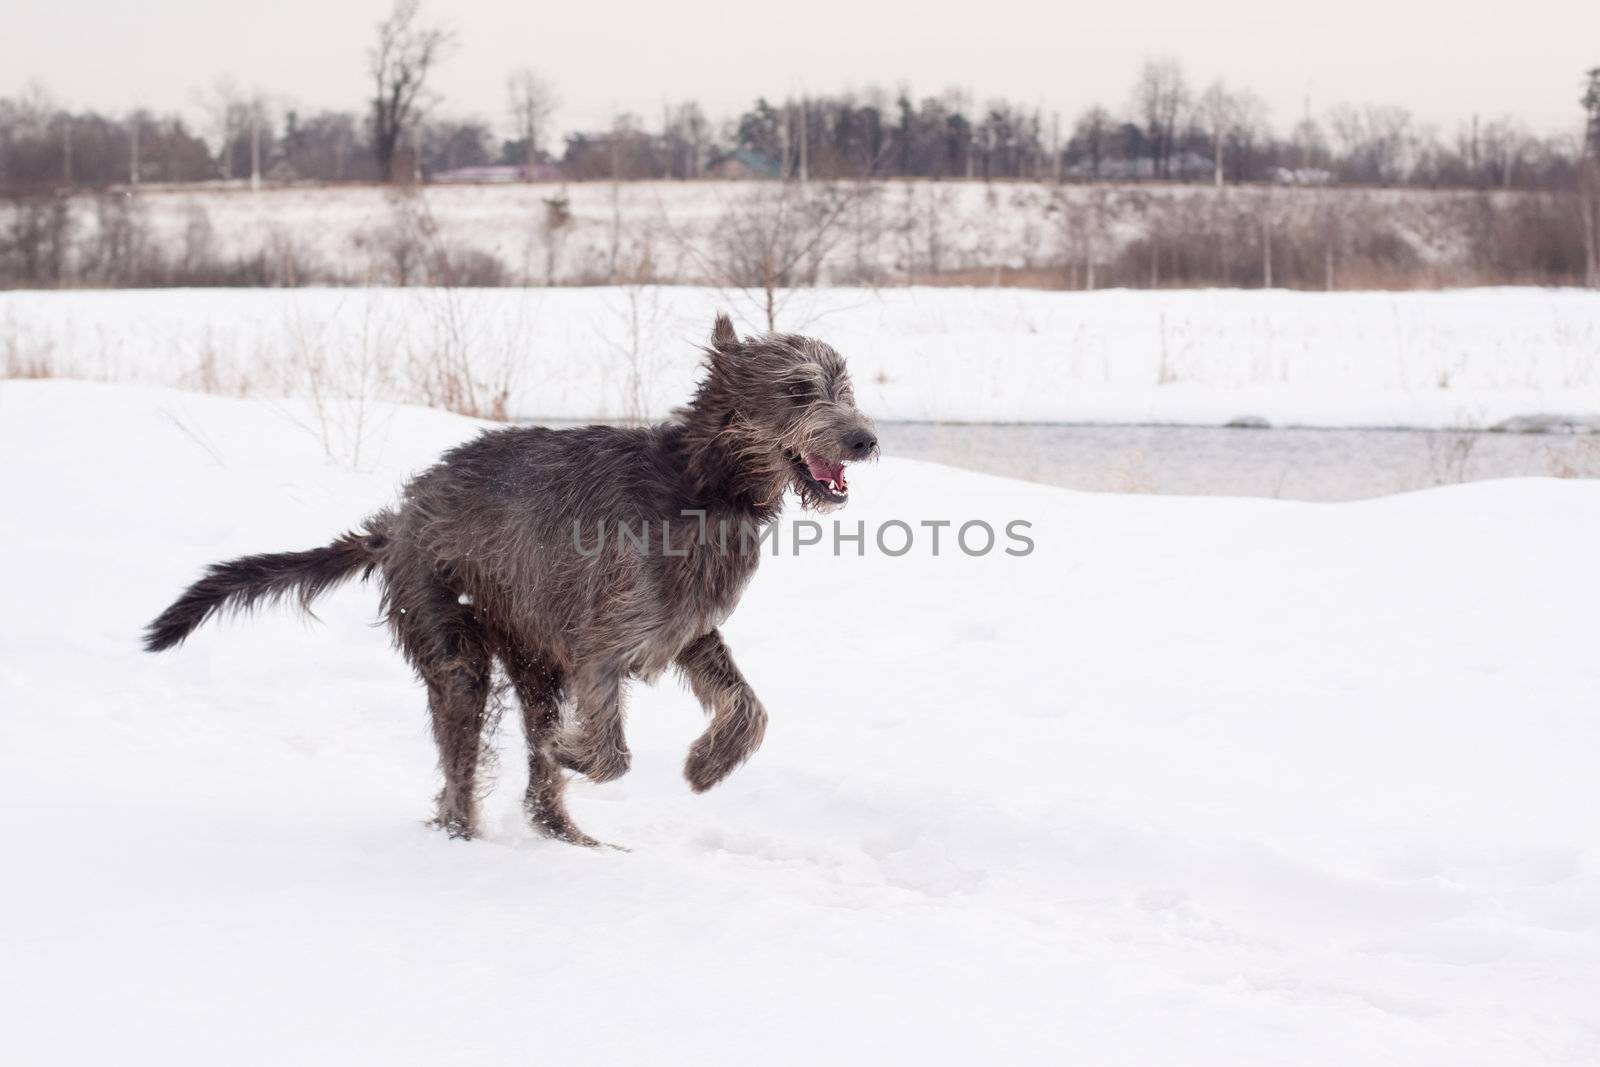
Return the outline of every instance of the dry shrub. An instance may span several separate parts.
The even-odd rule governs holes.
[[[1585,256],[1581,230],[1572,223],[1577,213],[1568,196],[1540,193],[1508,197],[1481,194],[1476,201],[1463,209],[1462,231],[1466,234],[1474,283],[1486,284],[1583,285]]]
[[[354,249],[368,256],[368,282],[394,286],[503,287],[514,283],[506,264],[490,253],[446,240],[425,194],[416,186],[403,186],[388,192],[388,220],[369,235],[357,236]]]
[[[514,322],[501,333],[490,333],[501,324],[471,315],[460,292],[444,288],[428,294],[422,336],[405,336],[408,381],[419,403],[472,417],[504,422],[509,419],[509,401],[523,349],[526,331],[523,322]]]
[[[14,317],[8,314],[4,326],[3,350],[0,350],[0,379],[45,379],[65,376],[64,369],[58,366],[53,352],[53,342],[47,341],[37,342],[26,339]]]
[[[0,199],[0,284],[9,287],[54,288],[71,282],[70,271],[74,225],[70,196],[48,193],[35,195],[17,195]]]
[[[279,228],[270,229],[262,248],[240,255],[226,255],[219,249],[207,211],[194,201],[185,205],[181,227],[165,237],[151,225],[145,199],[139,195],[114,191],[72,196],[63,194],[14,196],[0,200],[0,287],[53,288],[265,287],[333,283],[347,280],[312,262],[304,247]]]
[[[1582,285],[1586,259],[1573,193],[1371,191],[1360,189],[1290,189],[1232,186],[1220,192],[1172,185],[1129,190],[1095,186],[1065,186],[1038,202],[1019,202],[1015,210],[1039,212],[1043,226],[1031,229],[1022,245],[1009,249],[986,246],[962,263],[913,270],[907,280],[915,284],[1079,289],[1100,288],[1278,287],[1307,290],[1410,289],[1481,285]],[[1045,256],[1037,233],[1055,230],[1054,250]]]
[[[256,382],[249,372],[231,365],[220,356],[215,346],[208,337],[192,366],[179,376],[178,384],[183,388],[207,394],[243,397],[251,395],[256,391]]]
[[[45,379],[57,377],[48,358],[41,355],[22,355],[13,344],[7,344],[4,356],[0,361],[0,378],[9,379]]]
[[[294,393],[308,401],[309,417],[303,418],[294,413],[289,416],[317,439],[329,460],[360,470],[371,438],[385,427],[392,414],[380,401],[403,398],[396,384],[392,323],[370,294],[362,306],[361,328],[353,346],[329,343],[330,321],[307,320],[291,312],[286,324],[291,347],[284,355],[283,377],[294,384]]]
[[[548,284],[616,284],[624,280],[624,251],[651,242],[677,253],[655,273],[661,283],[714,284],[738,301],[753,295],[753,314],[775,324],[781,292],[818,284],[931,284],[1051,288],[1264,286],[1305,289],[1406,288],[1507,284],[1574,285],[1600,279],[1600,255],[1584,242],[1596,214],[1579,187],[1540,192],[1235,186],[989,183],[975,213],[970,192],[953,182],[770,182],[743,183],[723,201],[720,217],[704,226],[693,215],[640,218],[614,207],[605,235],[579,220],[564,195],[547,199],[523,261],[515,271],[491,253],[458,240],[434,217],[423,186],[388,191],[384,218],[353,241],[355,256],[324,262],[286,226],[267,227],[248,245],[224,253],[198,200],[163,191],[15,195],[0,200],[0,287],[286,286],[357,283],[491,288],[535,280]],[[153,224],[165,202],[179,214]]]
[[[451,246],[440,251],[433,267],[437,283],[452,287],[489,288],[505,287],[511,284],[510,274],[504,263],[497,257],[489,253],[463,246]]]

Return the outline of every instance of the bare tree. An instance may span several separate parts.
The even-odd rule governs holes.
[[[1578,176],[1578,195],[1584,243],[1586,285],[1600,289],[1600,66],[1586,72],[1585,91],[1579,102],[1584,112],[1584,140]]]
[[[1267,128],[1266,106],[1262,100],[1252,92],[1230,90],[1219,80],[1208,86],[1197,102],[1198,117],[1211,138],[1213,146],[1213,173],[1215,186],[1221,189],[1227,172],[1231,169],[1235,182],[1246,179],[1246,156],[1251,153]]]
[[[269,154],[272,135],[272,118],[270,106],[265,95],[257,90],[243,105],[244,131],[247,137],[250,165],[250,185],[252,190],[259,190],[263,171],[263,135],[267,138]]]
[[[73,183],[73,119],[70,113],[62,112],[57,119],[57,125],[60,132],[62,167],[62,182],[69,186]]]
[[[560,192],[543,199],[545,212],[541,225],[545,254],[545,285],[553,287],[556,283],[558,263],[565,244],[568,230],[573,223],[570,200],[563,186]]]
[[[1312,168],[1324,166],[1328,162],[1329,150],[1326,137],[1321,125],[1308,113],[1292,128],[1289,144],[1295,154],[1295,162],[1304,175],[1308,175]]]
[[[559,100],[551,83],[531,68],[522,68],[511,75],[508,81],[510,108],[515,126],[525,144],[525,162],[530,168],[538,163],[541,142]]]
[[[140,140],[141,128],[145,121],[145,112],[137,108],[130,112],[127,122],[129,134],[129,185],[139,185],[141,174],[140,149]]]
[[[1580,105],[1584,111],[1584,151],[1592,158],[1600,158],[1600,65],[1587,71],[1585,75],[1584,93],[1580,100]]]
[[[379,25],[377,42],[369,53],[369,70],[374,82],[372,106],[373,147],[380,174],[384,180],[397,180],[396,157],[403,138],[415,122],[423,105],[427,76],[452,42],[452,35],[445,29],[419,23],[420,0],[396,0],[390,16]]]
[[[1585,258],[1585,283],[1592,288],[1600,288],[1600,159],[1592,156],[1580,164],[1578,193]]]
[[[1394,106],[1370,105],[1360,108],[1341,104],[1329,113],[1329,123],[1341,153],[1348,177],[1361,181],[1372,181],[1386,185],[1394,183],[1404,176],[1410,150],[1413,146],[1412,116],[1406,109]]]
[[[1139,74],[1134,89],[1133,110],[1144,122],[1151,147],[1153,167],[1156,177],[1169,177],[1179,128],[1191,99],[1186,79],[1178,62],[1172,59],[1146,60]]]
[[[1224,183],[1224,142],[1235,120],[1236,105],[1234,96],[1219,79],[1210,84],[1198,100],[1198,109],[1200,117],[1211,136],[1213,148],[1213,174],[1215,187],[1221,189]]]
[[[1584,93],[1578,102],[1584,111],[1584,142],[1578,166],[1578,216],[1584,239],[1584,283],[1600,290],[1600,66],[1584,73]]]
[[[1077,119],[1072,139],[1073,145],[1088,163],[1090,178],[1100,178],[1103,161],[1110,151],[1115,124],[1110,112],[1102,105],[1094,104]]]
[[[1485,125],[1479,142],[1482,165],[1489,169],[1494,181],[1503,188],[1510,188],[1515,172],[1536,146],[1536,139],[1521,122],[1509,115]]]
[[[206,132],[216,144],[216,153],[222,177],[225,181],[233,178],[235,144],[242,128],[245,107],[243,95],[231,79],[225,77],[216,79],[210,88],[199,93],[200,103],[205,115]]]
[[[248,160],[248,175],[253,189],[259,189],[263,168],[263,135],[270,153],[272,121],[271,107],[265,94],[259,90],[248,93],[242,91],[231,79],[223,78],[217,80],[201,99],[210,133],[217,143],[216,154],[222,176],[226,181],[235,178],[240,154]]]
[[[1256,177],[1263,149],[1273,141],[1268,105],[1259,95],[1249,90],[1235,90],[1232,95],[1233,102],[1232,119],[1226,139],[1228,157],[1232,162],[1234,181],[1246,181]]]
[[[691,101],[669,109],[665,117],[663,132],[663,153],[666,157],[663,169],[665,175],[686,178],[699,177],[704,169],[706,153],[711,137],[711,126],[700,106]]]
[[[704,249],[692,235],[674,229],[663,205],[658,205],[663,231],[677,249],[693,263],[705,282],[722,290],[730,299],[747,298],[770,332],[778,329],[778,317],[797,287],[817,284],[825,260],[849,231],[850,209],[874,192],[870,180],[853,182],[801,182],[790,180],[751,183],[728,201],[714,228],[714,241]]]

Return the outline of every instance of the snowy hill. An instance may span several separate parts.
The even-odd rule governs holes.
[[[360,472],[330,464],[310,407],[120,385],[4,381],[0,401],[8,502],[0,517],[9,609],[0,616],[0,792],[8,874],[0,884],[0,1047],[17,1063],[550,1062],[1568,1063],[1600,1057],[1600,728],[1592,614],[1600,592],[1600,483],[1497,482],[1340,505],[1075,494],[890,458],[855,475],[847,522],[907,521],[919,532],[908,555],[803,553],[769,559],[725,633],[773,718],[763,750],[719,789],[694,797],[678,773],[701,713],[675,685],[636,689],[628,721],[636,769],[618,783],[572,789],[579,824],[630,851],[583,850],[533,837],[519,822],[520,738],[510,717],[483,842],[455,843],[424,827],[436,781],[422,695],[374,620],[375,591],[353,586],[324,601],[319,624],[276,613],[207,628],[173,656],[139,653],[136,633],[206,562],[241,552],[314,546],[389,500],[403,477],[478,425],[425,409],[377,407]],[[1031,555],[934,553],[921,520],[1029,521]]]
[[[1574,290],[1484,289],[1446,292],[1104,291],[1081,293],[914,288],[889,290],[821,289],[780,293],[779,328],[817,334],[849,357],[862,405],[881,420],[1223,424],[1247,416],[1295,426],[1488,428],[1520,416],[1551,414],[1600,421],[1600,292]],[[346,404],[380,399],[438,403],[438,367],[460,367],[484,394],[503,395],[513,416],[585,419],[665,414],[686,396],[711,318],[729,309],[749,333],[767,329],[759,294],[727,289],[640,287],[475,290],[407,289],[0,292],[0,360],[74,377],[267,396],[293,395]]]

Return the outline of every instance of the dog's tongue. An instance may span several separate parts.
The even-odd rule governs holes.
[[[845,484],[843,473],[844,463],[833,463],[814,456],[806,456],[806,462],[812,477],[822,484],[833,486],[837,491],[842,490]]]

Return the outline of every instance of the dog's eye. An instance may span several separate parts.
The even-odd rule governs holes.
[[[788,384],[785,391],[788,398],[793,404],[804,404],[814,397],[814,385],[806,380]]]

